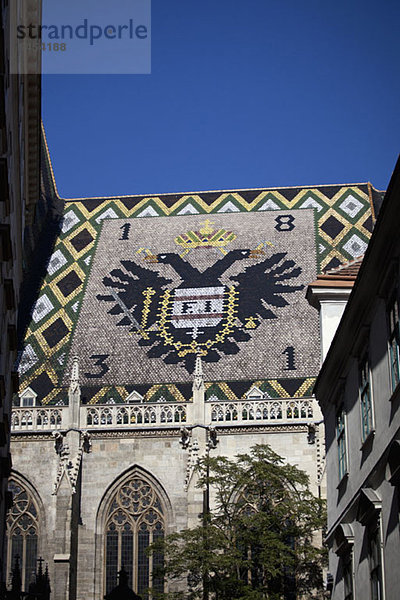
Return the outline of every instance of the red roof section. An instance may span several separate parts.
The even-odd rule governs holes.
[[[352,261],[345,263],[327,271],[323,274],[318,275],[316,280],[310,284],[310,286],[317,287],[352,287],[356,279],[363,260],[364,255],[360,256]]]
[[[331,277],[340,278],[345,277],[356,278],[360,269],[364,256],[363,254],[352,261],[342,264],[335,268],[326,271],[324,275]]]

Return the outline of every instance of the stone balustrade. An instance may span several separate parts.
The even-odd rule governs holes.
[[[237,423],[244,424],[254,422],[260,422],[267,423],[280,421],[279,422],[307,421],[313,419],[313,400],[309,398],[301,398],[299,399],[254,400],[250,401],[224,402],[214,402],[209,404],[210,410],[210,422],[214,424],[221,423]]]
[[[80,407],[80,428],[85,429],[122,428],[139,428],[190,425],[194,424],[192,415],[193,409],[193,403],[146,403],[130,405],[88,405]],[[304,422],[314,419],[313,406],[313,400],[309,398],[279,399],[245,400],[232,402],[222,401],[205,402],[204,407],[204,423],[214,425],[249,424],[254,423],[261,424]],[[66,429],[70,428],[70,412],[68,406],[58,406],[42,407],[15,407],[12,412],[11,427],[13,431],[33,431]]]
[[[160,426],[160,425],[183,424],[187,422],[187,405],[181,403],[173,404],[149,404],[128,405],[85,406],[85,418],[82,423],[87,429],[111,426],[112,427],[149,426],[149,425]]]
[[[65,424],[68,407],[41,407],[20,407],[22,408],[14,407],[12,411],[11,422],[11,431],[20,431],[29,430],[33,431],[62,429]]]

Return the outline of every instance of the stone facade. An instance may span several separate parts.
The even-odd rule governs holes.
[[[31,490],[39,508],[39,551],[49,562],[49,570],[55,598],[102,598],[105,592],[105,524],[108,506],[114,491],[122,481],[136,476],[150,483],[161,499],[167,533],[196,525],[203,508],[203,492],[195,487],[196,481],[193,470],[196,459],[208,451],[206,430],[192,425],[210,426],[209,409],[205,400],[204,387],[201,374],[193,391],[193,402],[187,406],[188,412],[184,425],[190,432],[189,447],[183,448],[181,442],[181,424],[149,425],[125,427],[115,427],[100,423],[92,427],[71,418],[71,405],[79,400],[79,391],[75,397],[70,393],[70,405],[61,409],[67,413],[60,424],[51,433],[45,424],[42,432],[39,425],[34,432],[29,415],[41,409],[15,409],[14,417],[20,417],[13,439],[12,450],[15,471],[13,477]],[[267,443],[290,463],[298,465],[309,474],[312,489],[315,494],[321,493],[323,462],[321,451],[323,443],[322,430],[316,425],[316,436],[309,437],[311,422],[320,422],[321,417],[314,399],[302,399],[303,407],[295,416],[284,419],[267,419],[262,413],[264,406],[272,402],[267,400],[247,401],[249,411],[255,411],[252,419],[229,425],[216,422],[218,441],[216,449],[208,450],[214,455],[233,457],[239,453],[248,451],[256,443]],[[86,406],[79,411],[83,419],[87,410]],[[153,409],[161,406],[146,405]]]

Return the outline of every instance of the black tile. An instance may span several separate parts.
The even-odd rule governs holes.
[[[92,212],[94,210],[104,202],[108,202],[107,200],[101,199],[87,199],[82,201],[82,203],[85,207],[88,212]]]
[[[208,205],[212,204],[212,203],[220,197],[224,192],[218,191],[216,192],[212,192],[201,194],[202,193],[199,194],[204,202]],[[242,195],[240,191],[239,193]]]
[[[372,216],[369,216],[363,224],[363,227],[367,229],[372,234],[373,226]]]
[[[71,272],[64,277],[64,278],[59,281],[57,285],[64,296],[66,297],[72,293],[82,282],[75,271],[71,271]]]
[[[289,397],[293,397],[300,387],[304,382],[304,378],[294,378],[292,379],[279,379],[277,380],[280,385],[281,385],[288,394]]]
[[[302,188],[289,188],[287,189],[280,189],[279,192],[281,195],[285,197],[288,201],[292,201],[297,195]]]
[[[250,203],[256,199],[262,192],[262,190],[257,189],[259,190],[248,190],[240,191],[236,192],[247,202]]]
[[[188,402],[191,398],[193,394],[192,389],[192,384],[181,383],[177,383],[176,386],[178,390]]]
[[[182,198],[182,197],[188,195],[186,194],[171,194],[169,195],[159,195],[160,198],[165,205],[169,208],[173,207],[176,202]]]
[[[343,230],[344,226],[341,222],[333,216],[331,216],[321,225],[321,229],[328,235],[333,239],[336,238],[339,233]]]
[[[385,194],[385,192],[372,189],[372,197],[375,214],[376,218],[377,217],[381,208]]]
[[[123,204],[126,208],[128,210],[130,210],[138,204],[144,197],[130,197],[128,198],[121,198],[122,205]]]
[[[318,190],[327,197],[327,198],[332,199],[338,192],[342,186],[320,186],[322,187]]]
[[[132,391],[137,391],[141,396],[145,397],[146,393],[151,389],[152,385],[147,384],[143,384],[135,385],[130,384],[125,386],[126,389],[129,395]]]
[[[93,241],[93,237],[90,232],[86,229],[84,229],[78,233],[75,237],[71,239],[71,243],[74,247],[77,252],[79,252],[89,244]]]
[[[252,385],[252,381],[229,381],[228,384],[234,395],[239,399],[243,397],[250,389]]]
[[[65,337],[69,331],[62,318],[59,318],[46,329],[43,332],[43,336],[48,344],[50,348],[53,348],[59,341]]]
[[[81,389],[81,403],[89,403],[89,401],[101,390],[100,386],[82,386]],[[85,401],[82,400],[85,399]]]
[[[30,383],[30,387],[34,390],[34,392],[38,394],[38,399],[41,400],[47,396],[51,392],[54,387],[54,385],[46,372],[42,372],[36,379]]]
[[[336,257],[335,257],[325,266],[324,271],[325,272],[326,272],[337,267],[342,264],[340,260]]]

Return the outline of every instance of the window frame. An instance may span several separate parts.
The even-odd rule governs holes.
[[[359,390],[361,437],[363,445],[368,440],[373,433],[375,429],[372,387],[372,381],[369,356],[367,351],[359,362]]]
[[[7,577],[11,572],[15,565],[15,558],[18,553],[19,557],[19,564],[21,575],[22,590],[28,593],[28,588],[32,578],[32,574],[36,569],[36,562],[41,553],[40,517],[39,506],[28,486],[23,483],[11,473],[8,485],[10,490],[13,494],[13,506],[8,513],[6,524],[6,557]],[[21,494],[25,496],[21,505],[26,507],[21,509],[18,501],[14,502]],[[14,552],[13,548],[17,538],[19,538],[20,551]],[[27,528],[26,519],[30,519],[29,530]],[[35,544],[31,547],[29,540],[34,540]],[[25,520],[25,522],[21,527],[20,520]],[[20,531],[20,534],[15,535],[16,531]],[[29,531],[34,529],[34,535]],[[18,515],[13,507],[19,511]]]
[[[34,396],[26,396],[22,398],[21,397],[21,402],[20,406],[26,408],[30,408],[35,406],[35,401]]]
[[[338,474],[339,483],[347,476],[349,471],[348,454],[347,431],[347,415],[343,403],[341,403],[335,417],[335,433],[337,446]]]
[[[22,408],[32,408],[37,406],[37,395],[34,390],[30,387],[28,386],[20,393],[19,394],[19,406]],[[29,400],[29,403],[25,403],[26,400]]]
[[[354,578],[354,551],[352,546],[342,557],[343,582],[344,588],[344,600],[354,600],[355,596],[354,593],[355,589]]]
[[[369,574],[370,580],[371,600],[384,600],[385,596],[384,590],[383,567],[381,524],[381,520],[379,517],[368,524],[367,528],[368,544],[368,554]]]
[[[390,297],[387,307],[388,340],[388,353],[389,361],[390,381],[392,395],[400,382],[400,317],[399,319],[400,309],[397,289]]]
[[[167,515],[164,503],[156,487],[145,477],[141,474],[135,473],[120,483],[114,490],[108,502],[105,515],[104,530],[103,595],[109,593],[117,583],[117,573],[123,565],[129,576],[129,586],[145,600],[151,599],[152,595],[145,592],[146,587],[152,587],[157,591],[163,591],[166,582],[161,580],[154,572],[156,567],[160,566],[161,557],[153,553],[145,558],[145,548],[158,538],[166,535],[167,529]],[[139,487],[148,487],[148,495],[151,499],[149,504],[140,508],[139,512],[132,512],[121,501],[121,491],[137,483]],[[119,526],[113,518],[118,504],[117,512],[125,515]],[[152,524],[146,521],[146,516],[152,512],[157,515],[157,520]],[[115,584],[108,578],[112,570]],[[147,562],[147,566],[144,570],[141,560]],[[124,530],[130,539],[130,542],[124,535]],[[115,548],[109,552],[109,544]],[[126,561],[129,556],[129,565]]]

